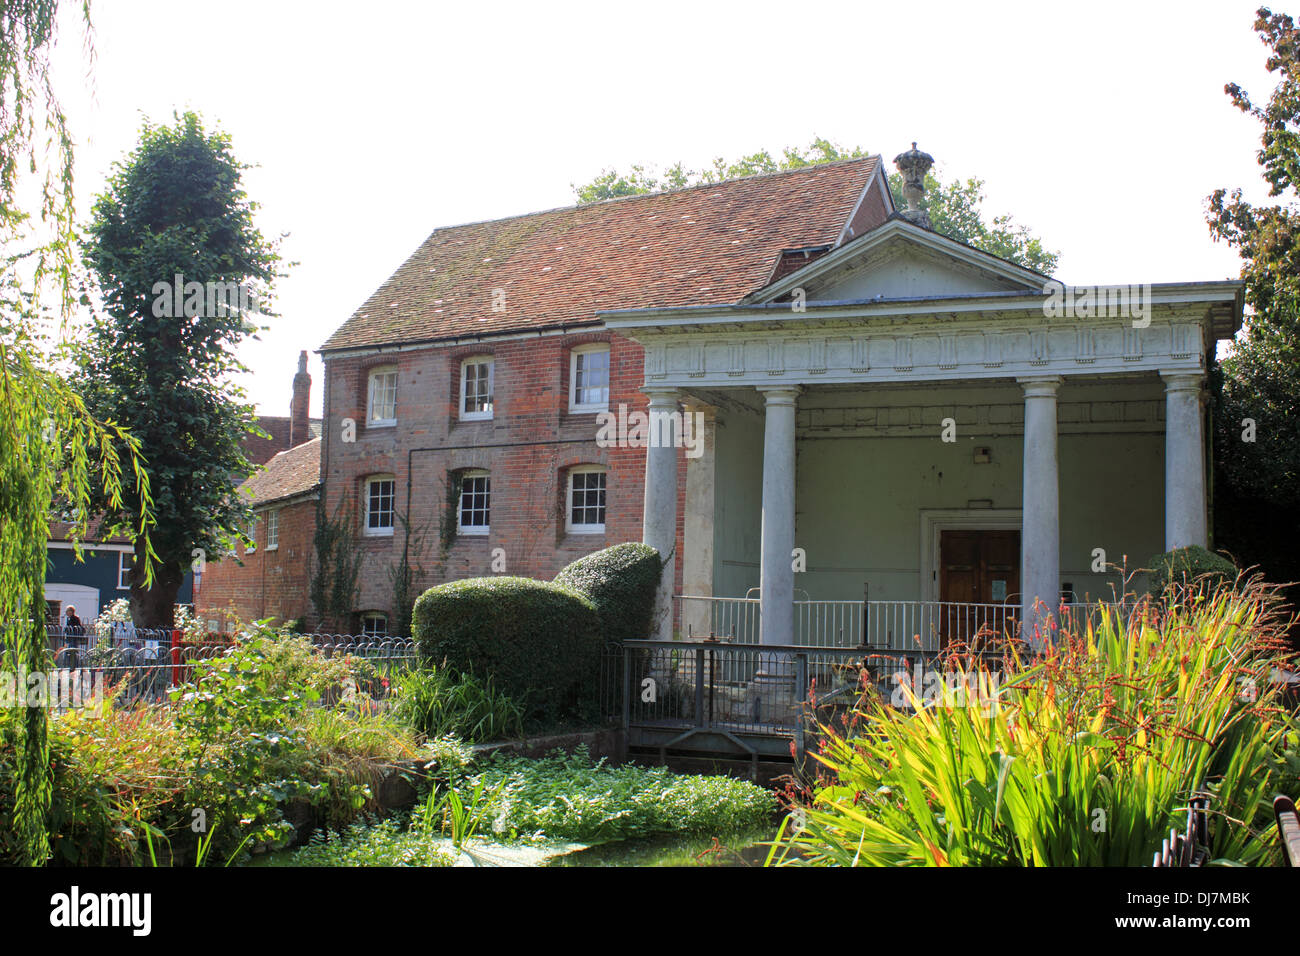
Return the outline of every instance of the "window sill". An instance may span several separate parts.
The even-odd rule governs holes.
[[[458,527],[456,533],[457,537],[484,538],[490,536],[490,527],[482,527],[464,528]]]
[[[396,419],[390,420],[375,420],[366,422],[366,429],[395,428],[397,423]]]

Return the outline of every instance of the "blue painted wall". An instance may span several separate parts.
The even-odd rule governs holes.
[[[119,551],[93,551],[88,548],[82,551],[82,562],[76,562],[75,552],[70,549],[50,548],[47,552],[46,583],[81,585],[94,588],[99,591],[99,605],[101,609],[119,598],[129,598],[129,589],[118,589]],[[182,582],[177,598],[177,604],[193,604],[193,573],[187,572]]]

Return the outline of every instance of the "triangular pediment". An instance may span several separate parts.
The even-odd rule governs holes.
[[[995,293],[1042,292],[1047,277],[910,223],[894,219],[751,295],[746,301],[757,304],[784,300],[801,288],[808,302],[852,302],[888,299],[946,298]]]

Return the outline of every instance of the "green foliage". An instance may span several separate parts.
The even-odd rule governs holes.
[[[197,859],[222,864],[246,847],[276,843],[291,832],[282,812],[290,800],[307,801],[315,819],[328,826],[345,826],[362,811],[375,808],[374,788],[398,761],[432,761],[444,779],[461,773],[470,756],[460,743],[448,737],[422,747],[416,734],[364,693],[375,681],[369,663],[352,658],[314,656],[307,642],[255,626],[227,656],[196,666],[195,683],[178,692],[177,704],[119,708],[111,700],[93,709],[66,711],[51,722],[52,804],[46,817],[56,865],[188,864]],[[0,707],[0,813],[10,814],[14,805],[13,770],[22,712]],[[10,828],[0,828],[0,864],[20,860],[20,846]],[[207,832],[192,830],[195,809],[202,810]]]
[[[0,670],[33,672],[45,668],[47,651],[41,610],[50,518],[58,510],[74,524],[73,537],[79,539],[87,532],[94,496],[117,502],[126,493],[141,503],[134,529],[143,580],[152,580],[154,552],[147,533],[152,521],[150,488],[138,442],[114,422],[96,418],[54,368],[65,344],[61,338],[74,305],[74,211],[72,138],[52,84],[49,67],[59,23],[55,0],[0,4],[0,182],[0,620],[5,622]],[[8,771],[14,787],[0,827],[15,840],[14,861],[37,866],[50,855],[47,821],[53,796],[48,714],[42,707],[23,708],[16,723],[7,724],[13,750]],[[61,320],[53,322],[44,305],[53,285]],[[123,458],[134,470],[134,484],[122,481]],[[87,49],[91,46],[89,8],[83,7]],[[38,196],[35,209],[21,209],[20,198]],[[92,486],[91,471],[97,472],[102,488]]]
[[[1222,587],[1231,587],[1237,579],[1238,570],[1232,561],[1198,546],[1190,546],[1155,555],[1149,562],[1149,592],[1154,595],[1161,595],[1171,583],[1184,588],[1191,587],[1203,593]]]
[[[861,157],[869,154],[863,149],[838,146],[823,138],[815,138],[807,151],[795,147],[785,148],[779,160],[764,149],[731,162],[717,156],[710,167],[702,170],[689,170],[680,162],[668,167],[661,175],[643,165],[633,165],[629,173],[621,174],[614,170],[605,170],[590,183],[572,187],[580,204],[620,197],[647,193],[805,167],[811,165]]]
[[[149,452],[148,470],[156,490],[154,546],[159,557],[158,581],[150,591],[135,574],[132,578],[132,610],[138,626],[170,626],[175,596],[196,548],[214,555],[249,524],[252,512],[229,478],[252,473],[240,442],[255,426],[255,411],[230,377],[245,370],[234,350],[257,329],[240,296],[219,304],[198,294],[199,305],[191,303],[189,286],[251,290],[264,303],[280,257],[252,223],[257,204],[249,202],[239,183],[245,166],[234,159],[228,135],[205,132],[198,116],[188,112],[171,126],[144,125],[136,150],[115,166],[107,191],[95,201],[83,254],[96,276],[104,312],[96,316],[79,351],[76,385],[93,415],[125,424]],[[128,494],[118,501],[99,495],[94,507],[104,514],[108,531],[121,522],[138,522],[144,506],[138,495]],[[185,286],[183,314],[174,315],[172,285],[179,275]]]
[[[1258,105],[1235,83],[1224,87],[1236,107],[1262,124],[1261,147],[1256,156],[1270,195],[1286,197],[1275,205],[1254,205],[1243,200],[1241,190],[1217,189],[1209,198],[1207,217],[1212,237],[1226,242],[1241,255],[1247,315],[1244,328],[1211,384],[1214,395],[1215,546],[1233,552],[1245,565],[1260,565],[1271,581],[1300,581],[1300,552],[1295,548],[1294,529],[1300,525],[1300,347],[1300,136],[1300,34],[1290,16],[1260,9],[1254,27],[1269,50],[1267,68],[1280,78],[1266,105]]]
[[[149,818],[178,798],[183,789],[184,757],[180,739],[164,713],[156,709],[119,711],[110,705],[95,711],[72,711],[51,722],[50,737],[51,804],[43,819],[50,835],[50,865],[99,866],[138,863],[137,849],[142,840],[141,818]],[[12,708],[0,708],[0,810],[7,819],[14,806],[15,764],[22,712]],[[19,833],[5,826],[0,829],[0,866],[22,861]]]
[[[425,745],[425,750],[431,758],[431,762],[442,776],[449,778],[460,776],[462,771],[472,763],[474,754],[470,746],[454,736],[447,735],[429,739]]]
[[[578,592],[560,585],[523,578],[503,576],[456,581],[427,590],[415,603],[413,621],[420,655],[426,662],[449,664],[455,671],[493,678],[500,691],[526,707],[529,716],[541,719],[557,717],[577,710],[596,693],[602,644],[600,622],[593,602]]]
[[[417,595],[416,591],[417,583],[426,573],[419,556],[423,553],[427,529],[424,525],[412,529],[407,515],[398,513],[397,518],[403,537],[403,545],[400,559],[387,570],[392,592],[392,607],[394,612],[390,632],[396,637],[409,638],[411,634],[411,614]]]
[[[1032,235],[1026,226],[1014,222],[1010,215],[995,216],[986,224],[981,207],[984,197],[984,180],[975,177],[944,183],[928,172],[925,178],[925,192],[918,205],[929,214],[933,230],[1029,269],[1048,275],[1054,273],[1059,260],[1059,253],[1047,250],[1040,239]],[[889,180],[896,206],[901,209],[905,207],[901,173],[890,173]]]
[[[838,145],[817,137],[806,151],[796,147],[785,148],[778,159],[764,149],[731,162],[717,157],[710,168],[692,171],[679,162],[658,173],[644,165],[634,165],[627,174],[607,169],[586,185],[572,187],[580,204],[786,170],[870,155],[866,149]],[[935,231],[1049,276],[1055,270],[1060,254],[1046,250],[1041,240],[1031,235],[1027,227],[1014,222],[1009,215],[997,216],[986,224],[980,206],[984,198],[984,181],[976,178],[945,184],[927,173],[921,207],[929,213]],[[903,208],[901,175],[894,171],[888,178],[897,208]]]
[[[421,821],[426,832],[432,832],[434,822],[440,822],[441,830],[450,836],[453,846],[459,851],[480,829],[489,815],[496,815],[505,781],[498,783],[494,789],[489,790],[485,780],[481,777],[463,786],[466,792],[464,798],[453,785],[443,795],[435,788],[429,795],[421,812]]]
[[[441,867],[454,865],[454,857],[428,840],[426,834],[418,830],[405,830],[399,821],[390,818],[385,820],[364,819],[356,821],[343,831],[317,831],[306,846],[268,861],[270,866],[317,867],[377,867],[382,866]]]
[[[271,772],[288,752],[305,746],[305,737],[298,723],[307,702],[320,696],[299,677],[282,675],[275,665],[276,641],[270,637],[255,637],[234,647],[227,655],[197,664],[193,685],[172,692],[176,700],[175,723],[184,740],[186,756],[194,771],[185,795],[191,806],[206,809],[208,826],[216,829],[225,842],[239,843],[251,834],[255,843],[278,843],[291,830],[279,807],[291,797],[306,795],[311,791],[302,781]]]
[[[974,699],[960,691],[922,700],[902,684],[911,710],[895,709],[874,695],[844,732],[824,730],[819,759],[828,771],[806,805],[795,809],[783,825],[770,861],[796,865],[981,866],[1146,866],[1172,828],[1184,830],[1189,799],[1204,788],[1210,797],[1208,845],[1213,860],[1226,863],[1272,864],[1280,854],[1270,801],[1274,791],[1296,792],[1297,776],[1281,771],[1287,746],[1294,746],[1295,721],[1279,704],[1269,671],[1281,661],[1272,594],[1257,588],[1245,593],[1225,592],[1189,607],[1106,608],[1097,625],[1060,633],[1055,646],[1033,663],[1014,660],[1000,690]]]
[[[655,596],[662,574],[662,563],[658,552],[647,544],[625,543],[610,547],[578,559],[559,572],[553,582],[575,589],[590,598],[600,618],[605,640],[612,642],[650,638]]]
[[[270,675],[269,692],[275,695],[289,695],[299,688],[306,688],[313,699],[330,703],[356,694],[377,695],[381,688],[382,676],[370,661],[350,655],[325,655],[317,651],[309,638],[255,627],[252,633],[259,636],[253,643],[266,658]]]
[[[471,674],[455,674],[448,670],[427,665],[396,675],[392,685],[394,715],[432,740],[449,736],[478,743],[523,736],[524,709],[508,696],[496,690],[492,678],[480,680]]]
[[[538,839],[596,842],[637,837],[660,833],[724,833],[767,824],[776,812],[776,800],[769,791],[745,781],[723,776],[676,775],[663,767],[645,768],[630,763],[616,768],[592,759],[584,746],[571,755],[558,752],[542,759],[497,755],[480,774],[469,777],[461,788],[499,792],[492,829],[499,835],[513,831]]]
[[[341,501],[332,518],[326,513],[323,496],[318,502],[309,577],[309,595],[319,618],[328,627],[337,627],[352,613],[359,590],[358,582],[363,556],[355,540],[353,511],[347,499]]]

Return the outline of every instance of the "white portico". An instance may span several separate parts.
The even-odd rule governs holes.
[[[1125,297],[1062,289],[1040,275],[895,217],[732,305],[603,313],[608,327],[643,344],[650,410],[673,411],[683,402],[710,410],[706,453],[688,462],[684,595],[758,603],[762,642],[781,645],[808,639],[814,616],[869,598],[905,605],[1001,606],[1032,635],[1061,604],[1109,597],[1123,558],[1131,572],[1159,550],[1208,543],[1204,380],[1218,340],[1231,337],[1241,321],[1241,285],[1235,281],[1134,286]],[[650,448],[646,454],[645,541],[670,553],[677,521],[679,448]],[[671,615],[672,569],[664,575],[662,638],[675,628],[703,637],[684,608]],[[910,639],[905,621],[889,631],[894,642]]]

